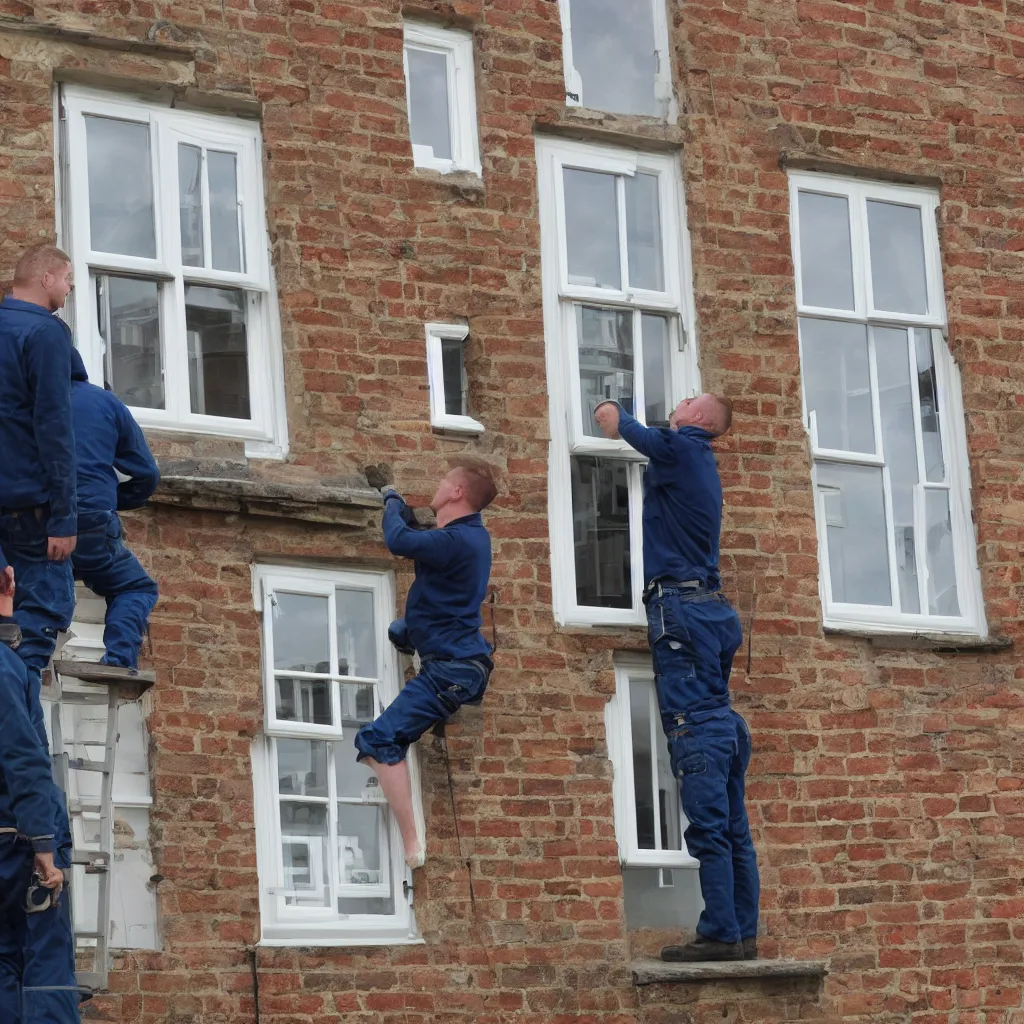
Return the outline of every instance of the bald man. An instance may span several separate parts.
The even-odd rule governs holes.
[[[704,904],[694,942],[662,949],[663,960],[681,962],[755,959],[760,881],[744,803],[744,781],[751,754],[750,732],[741,716],[731,710],[728,684],[733,657],[742,640],[739,617],[721,592],[718,562],[722,511],[722,488],[710,442],[731,427],[732,407],[728,399],[706,394],[682,401],[673,412],[668,428],[645,427],[615,403],[601,403],[594,414],[605,437],[622,439],[649,460],[644,477],[643,514],[645,605],[661,716],[687,822],[686,849],[697,859]]]

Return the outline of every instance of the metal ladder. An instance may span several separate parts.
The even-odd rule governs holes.
[[[155,681],[155,673],[142,671],[128,679],[97,662],[56,658],[51,664],[51,686],[45,696],[52,701],[51,734],[54,779],[65,794],[73,843],[71,858],[73,875],[77,866],[97,881],[96,928],[80,927],[75,921],[73,893],[68,895],[75,944],[78,984],[92,993],[106,988],[109,968],[110,890],[114,850],[113,790],[115,754],[118,737],[118,707],[122,701],[137,700]],[[102,758],[88,757],[69,747],[65,739],[63,712],[67,707],[106,707],[103,743],[93,742],[87,738],[71,740],[76,747],[102,747]],[[93,796],[94,787],[87,787],[88,795],[83,798],[72,785],[73,773],[89,773],[100,776],[99,795]]]

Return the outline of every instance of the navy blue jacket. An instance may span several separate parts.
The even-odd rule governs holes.
[[[73,349],[71,377],[79,508],[80,513],[135,509],[143,506],[156,488],[161,476],[143,433],[128,408],[116,395],[90,383],[80,354]],[[117,472],[131,479],[119,483]]]
[[[481,607],[486,596],[491,565],[491,541],[480,514],[476,513],[454,520],[443,528],[418,529],[411,525],[406,504],[399,496],[385,500],[383,527],[385,541],[391,553],[415,560],[415,579],[406,601],[405,618],[410,643],[422,657],[469,659],[490,655],[491,649],[481,632],[482,621]]]
[[[650,459],[644,477],[643,520],[644,577],[647,584],[659,579],[682,581],[696,579],[714,588],[719,586],[719,550],[722,514],[722,490],[716,462],[711,446],[712,434],[700,427],[684,426],[678,429],[645,427],[619,407],[619,434],[629,445]]]
[[[3,726],[0,730],[0,827],[15,827],[31,840],[35,852],[52,852],[56,849],[53,830],[54,812],[52,792],[53,785],[50,758],[31,720],[29,712],[29,687],[24,664],[10,648],[0,645],[0,705],[3,709]]]
[[[0,487],[0,506],[7,508],[26,508],[50,503],[50,513],[46,526],[47,536],[66,537],[77,533],[77,504],[71,400],[71,337],[69,327],[42,306],[8,297],[0,305]]]

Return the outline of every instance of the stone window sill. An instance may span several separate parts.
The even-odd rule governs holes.
[[[638,986],[681,983],[703,983],[707,982],[788,978],[820,979],[828,975],[828,966],[822,961],[761,960],[699,963],[668,963],[656,960],[635,960],[631,965],[634,984]]]
[[[1013,639],[1003,636],[993,636],[981,637],[969,634],[919,633],[882,633],[868,629],[825,627],[824,634],[830,637],[849,637],[869,640],[874,648],[885,650],[921,650],[939,653],[979,653],[1003,651],[1013,646]]]

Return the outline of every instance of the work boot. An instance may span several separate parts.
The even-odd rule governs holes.
[[[16,622],[0,622],[0,643],[9,647],[15,651],[20,645],[22,641],[22,633],[20,628]]]
[[[745,960],[754,960],[758,959],[758,952],[757,939],[756,936],[742,939],[743,951]]]
[[[698,935],[694,941],[684,945],[663,947],[661,951],[661,960],[666,962],[687,963],[727,961],[738,961],[744,959],[744,944],[740,941],[729,943],[711,940]]]

